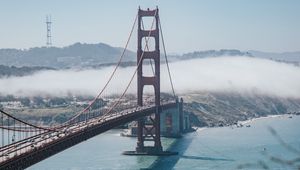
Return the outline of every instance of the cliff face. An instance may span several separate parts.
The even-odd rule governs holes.
[[[198,93],[188,94],[182,95],[185,101],[184,110],[192,114],[193,115],[191,119],[194,125],[199,126],[220,126],[233,124],[240,120],[246,120],[252,118],[264,116],[274,114],[282,114],[289,113],[300,112],[300,99],[282,98],[259,95],[251,95],[227,93],[211,93],[200,92]]]

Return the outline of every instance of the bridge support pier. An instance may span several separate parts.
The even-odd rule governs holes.
[[[137,144],[136,151],[138,152],[142,152],[144,151],[144,147],[143,134],[143,129],[145,122],[144,118],[140,118],[142,119],[138,120],[138,124],[137,128],[138,126],[137,133]]]

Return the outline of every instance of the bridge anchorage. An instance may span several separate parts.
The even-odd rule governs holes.
[[[158,108],[160,108],[160,49],[159,40],[160,30],[159,9],[157,8],[153,10],[143,10],[139,8],[138,11],[138,23],[137,60],[137,102],[138,106],[142,107],[144,102],[143,99],[143,91],[145,86],[153,86],[154,90],[155,106],[155,113],[149,116],[140,118],[137,122],[137,145],[135,151],[126,151],[122,153],[125,155],[174,155],[178,152],[164,151],[161,142],[161,116],[162,110]],[[154,69],[152,69],[154,75],[150,77],[143,75],[143,60],[150,60],[151,66],[152,66],[151,61],[154,61]],[[143,23],[143,17],[154,18],[150,29],[145,29]],[[148,41],[150,37],[154,39],[155,45],[155,49],[152,51],[149,50],[149,45]],[[153,141],[155,146],[145,146],[145,141]],[[148,123],[146,125],[145,121],[147,117]],[[146,41],[143,47],[143,39]],[[179,117],[182,118],[182,116]]]

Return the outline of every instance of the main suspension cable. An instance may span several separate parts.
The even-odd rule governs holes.
[[[76,118],[83,113],[90,109],[90,108],[102,94],[107,87],[111,81],[116,72],[119,67],[124,56],[128,46],[134,30],[138,16],[137,14],[136,16],[128,38],[126,42],[126,44],[121,55],[117,64],[110,76],[108,80],[105,85],[100,92],[92,101],[88,106],[78,113],[72,118],[65,122],[64,124],[66,124],[70,122]]]
[[[176,96],[173,83],[171,74],[170,69],[168,62],[167,53],[166,54],[166,49],[165,45],[164,40],[162,29],[161,22],[160,23],[160,18],[158,18],[159,20],[159,26],[162,39],[162,41],[164,53],[165,58],[168,71],[170,83],[171,85],[174,98],[176,99]]]
[[[125,46],[115,68],[114,69],[105,85],[95,98],[94,98],[90,104],[81,111],[76,114],[72,118],[65,122],[61,125],[50,128],[46,128],[42,127],[32,124],[26,122],[11,115],[7,113],[2,110],[0,110],[0,112],[11,118],[20,122],[31,127],[33,127],[39,129],[50,131],[57,131],[57,129],[68,126],[68,123],[75,119],[82,114],[88,110],[97,100],[102,94],[108,86],[116,72],[120,65],[122,60],[123,60],[125,53],[126,52],[136,24],[138,16],[138,14],[137,14],[134,20],[133,26],[132,27],[128,38]],[[2,129],[11,130],[12,130],[12,128],[6,127],[1,127]],[[30,130],[27,132],[31,131],[33,130]]]
[[[136,68],[133,75],[132,76],[123,93],[122,94],[119,98],[101,118],[102,118],[110,113],[120,102],[123,97],[124,97],[128,90],[136,74],[141,63],[142,63],[144,54],[147,47],[148,42],[150,38],[151,33],[154,25],[155,18],[153,18],[152,24],[149,32],[147,37],[145,41],[146,44],[139,60]],[[157,14],[157,11],[156,9],[154,16],[158,15]]]
[[[10,118],[12,118],[12,119],[20,122],[31,127],[38,128],[36,129],[48,130],[46,131],[50,130],[51,131],[52,130],[53,132],[53,130],[49,128],[45,128],[43,127],[37,126],[33,124],[28,123],[9,114],[6,112],[0,109],[0,112]],[[12,128],[5,128],[8,130],[12,130]],[[8,124],[9,126],[9,123]]]

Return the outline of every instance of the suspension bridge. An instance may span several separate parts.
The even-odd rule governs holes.
[[[167,126],[161,129],[161,125],[164,120],[161,119],[161,115],[168,110],[172,112],[178,112],[177,119],[173,118],[173,121],[177,120],[178,127],[175,133],[180,133],[184,127],[182,120],[182,99],[180,102],[176,97],[168,62],[162,31],[158,8],[151,10],[143,10],[139,8],[127,41],[123,51],[116,65],[104,86],[87,107],[73,115],[70,119],[59,125],[43,126],[27,122],[20,119],[4,110],[0,110],[1,113],[0,118],[1,145],[0,150],[0,169],[24,169],[49,157],[64,150],[102,133],[116,127],[133,121],[137,121],[137,145],[134,151],[125,151],[124,154],[129,155],[170,155],[175,153],[163,150],[161,143],[161,132],[166,130]],[[123,59],[134,30],[137,24],[137,34],[137,65],[131,77],[122,94],[108,107],[92,110],[92,106],[97,103],[97,100],[102,98],[105,91],[110,84]],[[172,98],[166,101],[161,101],[160,93],[160,48],[159,43],[161,39],[162,42],[164,55],[169,77],[170,86],[172,93]],[[130,106],[126,108],[122,105],[126,97],[127,92],[135,77],[137,77],[137,93],[136,106]],[[149,60],[153,74],[152,76],[143,76],[143,60]],[[145,97],[144,92],[144,86],[153,86],[154,92],[151,99]],[[143,17],[153,18],[150,30],[144,28]],[[155,41],[155,46],[154,50],[150,50],[148,40],[153,37]],[[144,141],[153,141],[153,145],[146,146]]]

